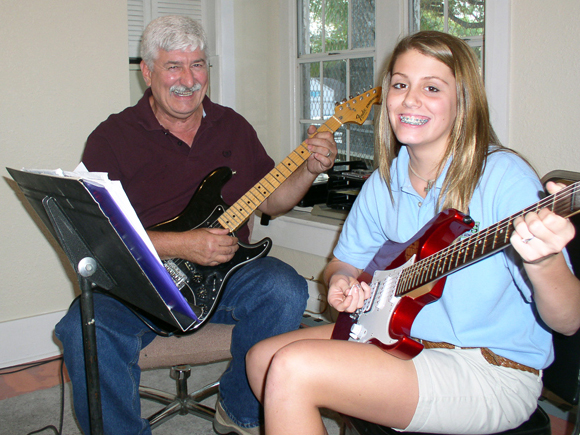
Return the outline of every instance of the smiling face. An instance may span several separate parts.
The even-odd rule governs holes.
[[[456,81],[451,69],[441,62],[412,49],[401,54],[395,62],[387,95],[387,105],[390,123],[394,133],[399,141],[415,150],[426,149],[440,157],[445,151],[456,117],[457,109]]]
[[[199,115],[203,113],[202,102],[208,87],[208,68],[205,53],[198,49],[194,51],[183,51],[179,50],[169,51],[159,49],[157,58],[154,62],[152,70],[142,61],[141,68],[146,84],[151,87],[153,97],[152,108],[161,125],[186,120],[195,114]]]

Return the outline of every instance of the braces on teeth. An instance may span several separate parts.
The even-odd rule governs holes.
[[[400,118],[402,122],[412,125],[423,125],[428,122],[428,119],[419,119],[409,116],[401,115]]]

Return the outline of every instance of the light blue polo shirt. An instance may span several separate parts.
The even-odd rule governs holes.
[[[441,299],[422,308],[417,316],[411,330],[412,337],[438,342],[442,341],[463,347],[487,347],[497,354],[526,365],[539,369],[547,367],[553,360],[551,332],[536,315],[532,295],[532,289],[527,279],[519,256],[512,246],[505,249],[448,276]],[[440,177],[424,199],[412,187],[408,174],[409,154],[404,146],[392,166],[392,189],[394,203],[390,198],[387,186],[377,171],[366,181],[346,221],[334,253],[337,258],[361,269],[365,268],[385,241],[406,242],[435,216],[435,206],[446,171]],[[497,152],[490,155],[483,175],[473,195],[469,212],[479,231],[523,210],[541,199],[542,186],[533,170],[518,156],[507,152]]]

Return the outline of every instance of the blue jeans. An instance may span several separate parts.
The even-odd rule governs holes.
[[[232,359],[220,382],[220,396],[222,405],[232,420],[242,427],[251,427],[260,423],[260,407],[249,386],[245,370],[245,355],[254,344],[266,338],[298,328],[305,308],[308,294],[305,280],[290,266],[272,257],[266,257],[254,261],[241,268],[228,281],[219,305],[211,320],[214,323],[234,324],[231,349]],[[94,293],[94,302],[104,433],[114,435],[152,434],[147,420],[142,418],[139,394],[140,371],[138,360],[140,351],[157,336],[146,324],[127,307],[115,299],[99,293]],[[90,433],[90,427],[79,299],[71,305],[68,312],[56,326],[56,335],[63,345],[65,363],[72,382],[75,414],[84,433]]]

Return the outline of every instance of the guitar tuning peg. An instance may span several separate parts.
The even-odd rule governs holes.
[[[350,100],[354,98],[352,95],[351,96],[350,94],[348,99]]]
[[[345,97],[342,101],[342,103],[348,102],[347,101],[347,100]]]
[[[335,107],[341,104],[341,103],[337,101],[333,104],[335,104]]]

